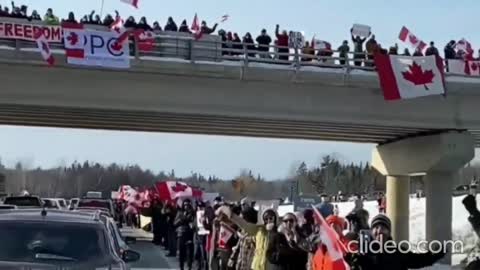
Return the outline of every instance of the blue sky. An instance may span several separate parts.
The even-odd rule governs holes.
[[[374,0],[344,0],[340,1],[324,0],[298,0],[294,1],[278,0],[263,0],[259,1],[245,0],[189,0],[173,1],[151,0],[140,0],[140,6],[137,10],[117,0],[104,0],[104,14],[118,9],[122,16],[132,15],[136,17],[146,16],[150,23],[157,19],[162,26],[166,23],[168,16],[172,16],[178,23],[185,18],[190,23],[196,11],[201,20],[206,20],[209,24],[219,20],[223,14],[230,14],[230,19],[220,27],[236,32],[242,35],[248,31],[255,35],[264,27],[272,34],[277,23],[287,30],[304,31],[308,39],[314,35],[338,45],[343,39],[348,39],[349,30],[353,23],[369,24],[382,46],[390,46],[398,41],[398,33],[403,25],[407,26],[419,37],[425,41],[436,41],[437,47],[442,48],[448,40],[466,38],[477,48],[480,44],[480,36],[476,35],[479,26],[478,13],[480,9],[480,2],[476,0],[453,1],[449,0],[408,0],[396,1]],[[92,10],[100,10],[102,0],[17,0],[17,5],[26,4],[30,6],[30,12],[34,7],[43,15],[47,7],[52,7],[57,15],[66,17],[68,11],[74,11],[78,19]],[[0,4],[10,6],[10,0],[0,0]]]
[[[115,162],[125,164],[136,163],[156,171],[174,168],[179,175],[188,175],[192,170],[227,178],[235,176],[243,168],[250,168],[256,173],[260,173],[269,179],[288,176],[293,164],[303,159],[310,165],[317,164],[323,154],[337,153],[344,161],[351,162],[369,161],[373,145],[324,142],[188,135],[100,131],[39,128],[0,127],[0,155],[4,163],[12,164],[19,160],[32,166],[54,166],[87,159],[104,163]],[[400,29],[404,24],[426,43],[433,39],[441,50],[448,40],[466,38],[477,48],[480,43],[478,13],[480,9],[480,2],[476,0],[453,1],[449,0],[405,0],[401,1],[367,0],[362,1],[354,0],[333,1],[329,0],[298,0],[294,1],[264,0],[259,1],[245,0],[186,0],[178,1],[140,0],[140,8],[136,10],[118,0],[105,0],[104,14],[118,9],[122,16],[134,15],[137,19],[141,16],[146,16],[151,24],[157,19],[163,26],[170,15],[178,22],[186,18],[190,24],[195,12],[202,19],[212,24],[225,14],[230,14],[230,19],[220,27],[243,35],[247,30],[256,36],[263,27],[273,34],[276,23],[280,24],[282,29],[304,31],[308,39],[315,35],[336,45],[349,37],[349,30],[353,23],[358,23],[370,25],[378,40],[384,47],[398,42],[397,37]],[[74,11],[78,19],[92,10],[100,11],[102,0],[17,0],[16,5],[27,4],[31,10],[36,9],[43,15],[48,7],[52,7],[58,16],[65,17],[69,11]],[[0,4],[10,6],[10,1],[0,0]]]

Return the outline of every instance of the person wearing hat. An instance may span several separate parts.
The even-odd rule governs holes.
[[[446,255],[445,250],[442,249],[441,252],[435,253],[429,251],[425,253],[414,253],[405,249],[399,249],[396,243],[391,242],[392,238],[391,233],[391,221],[385,214],[379,214],[372,219],[371,226],[371,236],[374,241],[368,245],[370,249],[363,251],[365,253],[356,253],[351,257],[350,262],[353,269],[384,270],[384,269],[395,270],[419,269],[431,266]]]
[[[252,205],[252,201],[248,198],[247,197],[243,199],[242,199],[240,203],[241,203],[241,216],[248,222],[255,224],[258,222],[258,211],[254,209]]]

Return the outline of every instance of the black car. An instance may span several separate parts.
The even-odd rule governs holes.
[[[115,269],[128,269],[127,263],[136,261],[141,257],[138,253],[131,251],[125,251],[121,259],[115,248],[115,244],[111,234],[107,229],[99,214],[82,215],[66,211],[33,209],[4,212],[0,212],[0,239],[9,245],[0,245],[0,269],[5,269],[1,266],[15,265],[14,269],[64,269],[94,269],[98,268]]]

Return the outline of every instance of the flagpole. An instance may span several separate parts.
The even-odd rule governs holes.
[[[103,16],[104,2],[104,0],[102,0],[101,8],[100,13],[100,18],[104,17]]]

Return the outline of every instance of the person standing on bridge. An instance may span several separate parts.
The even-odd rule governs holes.
[[[282,32],[279,31],[280,26],[277,23],[275,32],[277,39],[277,46],[281,47],[279,48],[278,49],[278,53],[283,54],[288,54],[289,52],[289,37],[286,30],[282,30]],[[289,55],[280,55],[279,58],[281,60],[288,61],[289,59]]]
[[[47,12],[44,17],[44,21],[46,24],[53,25],[57,25],[59,24],[59,20],[58,17],[53,14],[53,10],[50,8],[46,10],[48,11]]]
[[[179,264],[180,270],[184,270],[185,261],[187,263],[188,269],[191,270],[193,263],[193,255],[194,249],[193,242],[195,218],[195,213],[192,205],[190,199],[185,199],[182,204],[182,208],[178,212],[174,224],[176,228],[178,240],[177,244],[179,251]]]
[[[364,61],[365,57],[363,48],[363,44],[366,40],[366,37],[364,38],[359,37],[361,36],[354,36],[353,33],[353,27],[351,30],[351,35],[352,41],[354,45],[354,59],[357,61],[354,61],[355,66],[361,66],[362,64],[362,58]]]

